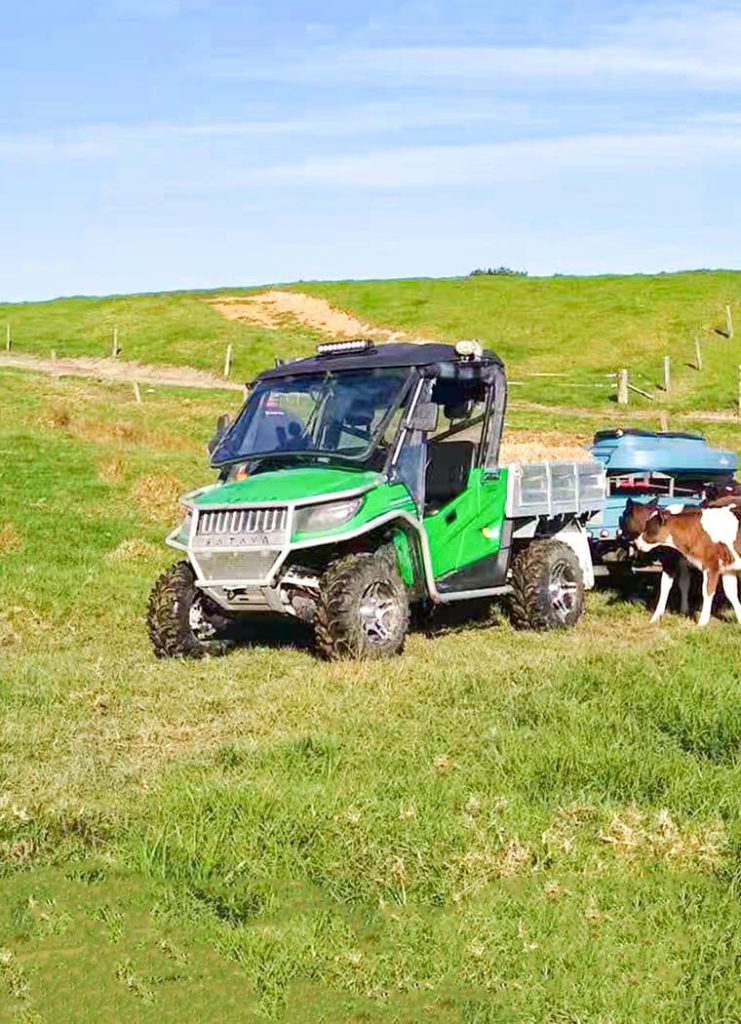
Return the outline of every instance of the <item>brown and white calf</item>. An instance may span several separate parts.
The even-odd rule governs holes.
[[[677,551],[703,574],[703,603],[698,625],[706,626],[710,619],[713,599],[719,579],[740,623],[741,621],[741,604],[739,600],[737,573],[741,572],[741,510],[736,506],[709,508],[686,507],[676,513],[660,508],[649,517],[642,531],[635,539],[635,547],[644,553],[662,546]]]
[[[665,613],[670,593],[675,582],[679,585],[681,615],[689,616],[690,568],[685,558],[676,551],[663,550],[658,553],[658,560],[662,569],[659,587],[659,596],[656,608],[651,619],[652,623],[658,622]],[[621,532],[626,538],[634,542],[642,533],[651,517],[657,513],[660,507],[656,500],[644,504],[629,498],[620,520]],[[684,506],[680,504],[667,506],[667,511],[676,512],[683,510]]]

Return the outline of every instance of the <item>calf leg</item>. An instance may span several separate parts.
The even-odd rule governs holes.
[[[718,574],[718,570],[703,570],[703,602],[700,617],[698,622],[698,626],[703,627],[709,623],[710,619],[714,594],[717,586]]]
[[[722,582],[725,594],[735,613],[738,621],[741,622],[741,602],[738,595],[738,577],[734,574],[724,574],[722,577]]]
[[[674,581],[672,576],[667,571],[662,571],[660,580],[659,597],[657,605],[653,615],[651,619],[651,623],[657,623],[665,612],[670,592]]]
[[[679,584],[681,600],[681,614],[685,616],[689,616],[689,595],[691,579],[691,574],[689,566],[685,560],[681,559],[679,563]]]

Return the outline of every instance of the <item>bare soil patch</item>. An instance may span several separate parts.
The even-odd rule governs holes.
[[[242,391],[242,384],[227,380],[220,376],[192,368],[163,365],[153,366],[136,362],[109,358],[77,357],[54,359],[26,354],[0,353],[0,369],[18,369],[44,373],[54,376],[80,376],[106,380],[144,384],[155,384],[193,388],[211,388]]]
[[[335,308],[326,299],[297,292],[272,290],[251,296],[225,297],[210,301],[210,306],[231,321],[256,323],[271,330],[278,330],[294,319],[309,329],[338,338],[371,337],[386,340],[406,338],[405,332],[377,328],[340,309]]]

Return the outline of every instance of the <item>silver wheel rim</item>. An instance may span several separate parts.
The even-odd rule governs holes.
[[[551,605],[560,621],[565,622],[576,609],[579,584],[572,566],[565,561],[558,561],[553,567],[548,588]]]
[[[209,621],[203,609],[202,600],[201,596],[197,595],[194,599],[190,607],[188,615],[190,628],[193,634],[198,641],[207,641],[211,639],[215,636],[217,631],[213,624]]]
[[[373,645],[380,645],[389,641],[393,636],[398,626],[399,618],[399,610],[393,587],[385,581],[379,580],[370,584],[363,592],[360,603],[359,614],[362,630],[366,641]]]

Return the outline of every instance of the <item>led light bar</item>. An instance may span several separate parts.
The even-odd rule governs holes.
[[[362,352],[370,350],[375,347],[373,341],[369,339],[357,339],[343,342],[322,343],[318,345],[316,350],[318,355],[326,355],[337,354],[347,352]]]

